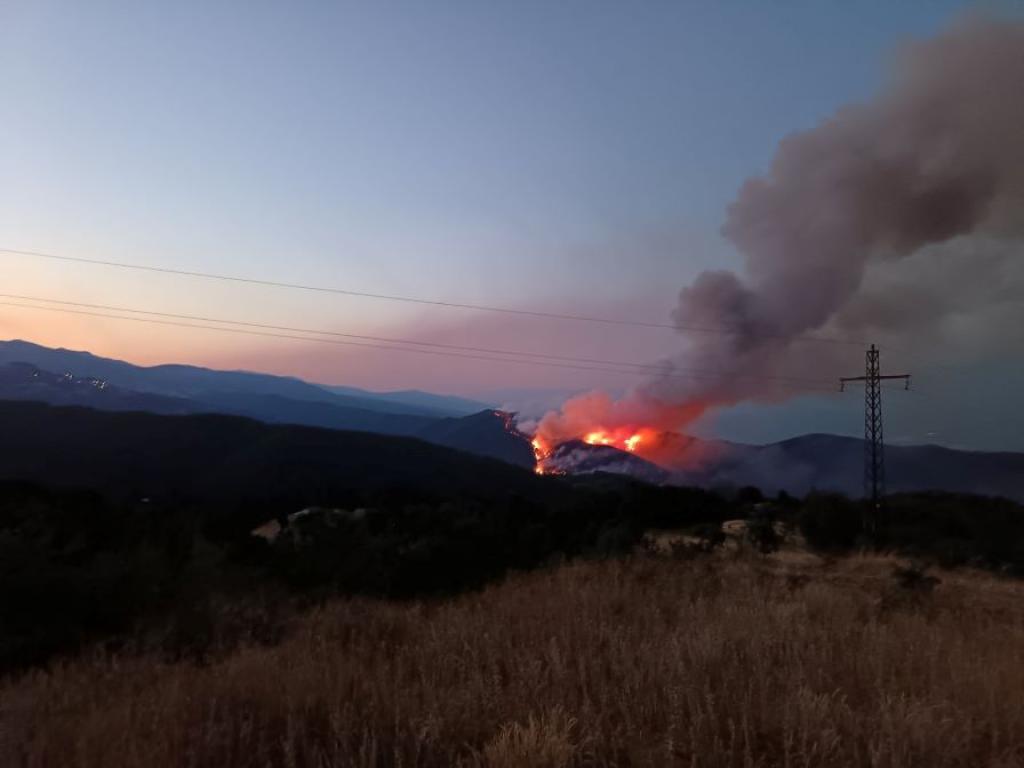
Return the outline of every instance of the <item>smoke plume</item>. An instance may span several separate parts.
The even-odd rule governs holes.
[[[809,343],[809,335],[862,339],[869,333],[899,334],[940,327],[953,318],[989,310],[1020,295],[1006,287],[1021,284],[1021,237],[1024,227],[1024,22],[975,17],[960,20],[938,37],[904,46],[888,84],[871,102],[846,107],[815,128],[783,139],[766,176],[746,180],[728,210],[722,232],[746,260],[743,274],[708,270],[681,291],[672,317],[686,341],[678,358],[665,362],[664,374],[651,378],[619,403],[594,394],[566,404],[561,413],[549,413],[540,423],[537,436],[552,444],[580,434],[579,423],[611,429],[631,423],[677,430],[709,407],[784,397],[800,390],[800,379],[830,377],[839,360],[859,360],[855,347]]]

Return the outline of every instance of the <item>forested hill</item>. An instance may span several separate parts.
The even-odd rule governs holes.
[[[35,403],[0,401],[0,479],[23,479],[49,484],[89,487],[117,494],[134,494],[140,497],[172,494],[203,500],[257,499],[290,506],[339,501],[348,493],[379,490],[416,492],[431,495],[496,498],[514,494],[537,499],[561,493],[559,483],[508,464],[410,438],[297,426],[270,425],[246,418],[220,415],[164,416],[138,412],[119,413]]]

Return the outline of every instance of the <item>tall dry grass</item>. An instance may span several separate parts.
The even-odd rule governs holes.
[[[931,596],[903,593],[890,576],[892,562],[862,558],[824,566],[813,558],[756,560],[713,558],[684,562],[651,558],[583,564],[513,577],[505,583],[447,603],[400,605],[360,600],[339,601],[300,619],[281,646],[241,649],[208,666],[163,663],[154,657],[97,656],[76,659],[4,684],[0,691],[0,764],[7,766],[211,766],[841,766],[1020,766],[1024,758],[1024,588],[990,578],[948,576]]]

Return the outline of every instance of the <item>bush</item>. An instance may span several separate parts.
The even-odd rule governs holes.
[[[759,488],[752,486],[744,486],[738,490],[736,498],[736,503],[743,505],[755,505],[764,502],[764,496]]]
[[[919,594],[930,594],[942,580],[928,573],[926,564],[918,562],[913,562],[905,566],[898,566],[893,570],[893,575],[901,589]]]
[[[805,500],[800,513],[799,524],[801,532],[809,546],[819,550],[837,552],[851,550],[855,545],[862,529],[862,510],[859,504],[840,494],[815,493],[808,496]]]
[[[698,540],[695,546],[699,551],[708,553],[725,545],[726,536],[720,524],[707,523],[696,527],[692,533]]]
[[[774,511],[769,505],[764,508],[758,509],[752,517],[747,521],[746,534],[748,541],[755,546],[760,553],[766,555],[777,551],[781,544],[782,538],[777,531]]]

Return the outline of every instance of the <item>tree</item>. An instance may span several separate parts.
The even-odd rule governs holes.
[[[771,505],[760,504],[746,524],[747,538],[758,550],[762,554],[770,554],[778,550],[782,539],[776,529],[775,511]]]
[[[845,551],[854,547],[862,531],[862,515],[860,506],[841,494],[831,493],[812,493],[805,499],[799,518],[800,530],[808,544],[813,548],[826,551]]]

